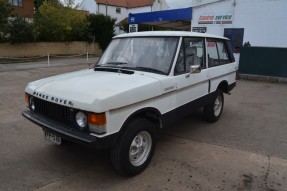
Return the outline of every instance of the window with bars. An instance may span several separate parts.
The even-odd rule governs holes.
[[[17,6],[22,7],[23,5],[23,0],[9,0],[9,4],[14,5],[12,6]]]
[[[119,14],[121,14],[121,8],[117,7],[116,9],[116,13]]]

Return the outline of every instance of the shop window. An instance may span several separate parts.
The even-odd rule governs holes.
[[[116,13],[119,14],[121,14],[121,8],[117,7],[116,9]]]
[[[12,6],[17,6],[22,7],[23,5],[23,0],[9,0],[9,4],[14,5]]]
[[[243,28],[233,28],[231,29],[224,29],[224,36],[230,39],[232,48],[234,53],[238,53],[240,52],[240,48],[241,48],[243,44],[244,30]]]

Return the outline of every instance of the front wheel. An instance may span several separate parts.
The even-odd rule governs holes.
[[[205,119],[209,122],[216,122],[220,117],[222,113],[224,104],[224,98],[223,93],[222,91],[218,89],[216,92],[216,95],[214,100],[208,105],[204,107],[204,113]]]
[[[131,121],[128,125],[121,137],[120,137],[118,142],[112,150],[111,153],[111,159],[112,163],[116,170],[122,174],[126,175],[131,176],[138,174],[144,170],[148,165],[153,155],[155,149],[156,143],[156,125],[146,119],[142,118],[138,118]]]

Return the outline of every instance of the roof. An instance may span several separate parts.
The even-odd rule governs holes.
[[[126,24],[128,24],[128,17],[126,17],[126,18],[122,20],[116,24],[114,25],[117,26],[122,26]]]
[[[192,9],[190,6],[189,8],[175,9],[166,10],[150,12],[138,13],[133,14],[129,14],[129,24],[144,24],[152,26],[156,26],[169,29],[186,31],[190,31],[191,25],[192,13]]]
[[[122,7],[133,8],[137,7],[152,6],[154,4],[155,0],[95,0],[97,4],[101,4],[115,6]]]
[[[221,36],[211,35],[213,34],[199,33],[195,32],[179,31],[149,31],[145,32],[141,32],[129,33],[119,35],[113,38],[131,37],[144,37],[161,36],[169,36],[167,37],[173,36],[177,36],[182,37],[180,36],[189,37],[207,37],[211,38],[228,39],[226,38]]]

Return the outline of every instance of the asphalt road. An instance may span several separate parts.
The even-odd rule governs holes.
[[[16,69],[0,72],[0,190],[11,190],[15,191],[34,190],[44,191],[55,190],[161,190],[270,190],[287,190],[287,95],[287,85],[245,81],[239,81],[231,96],[226,95],[223,115],[217,123],[211,124],[202,121],[202,111],[197,112],[165,130],[158,142],[154,158],[148,168],[140,175],[130,178],[120,176],[114,171],[109,161],[109,151],[98,151],[93,150],[73,144],[58,146],[49,143],[44,140],[42,130],[22,117],[20,112],[25,108],[24,97],[24,88],[29,81],[61,73],[87,68],[86,64],[68,66],[64,66],[18,70]]]

